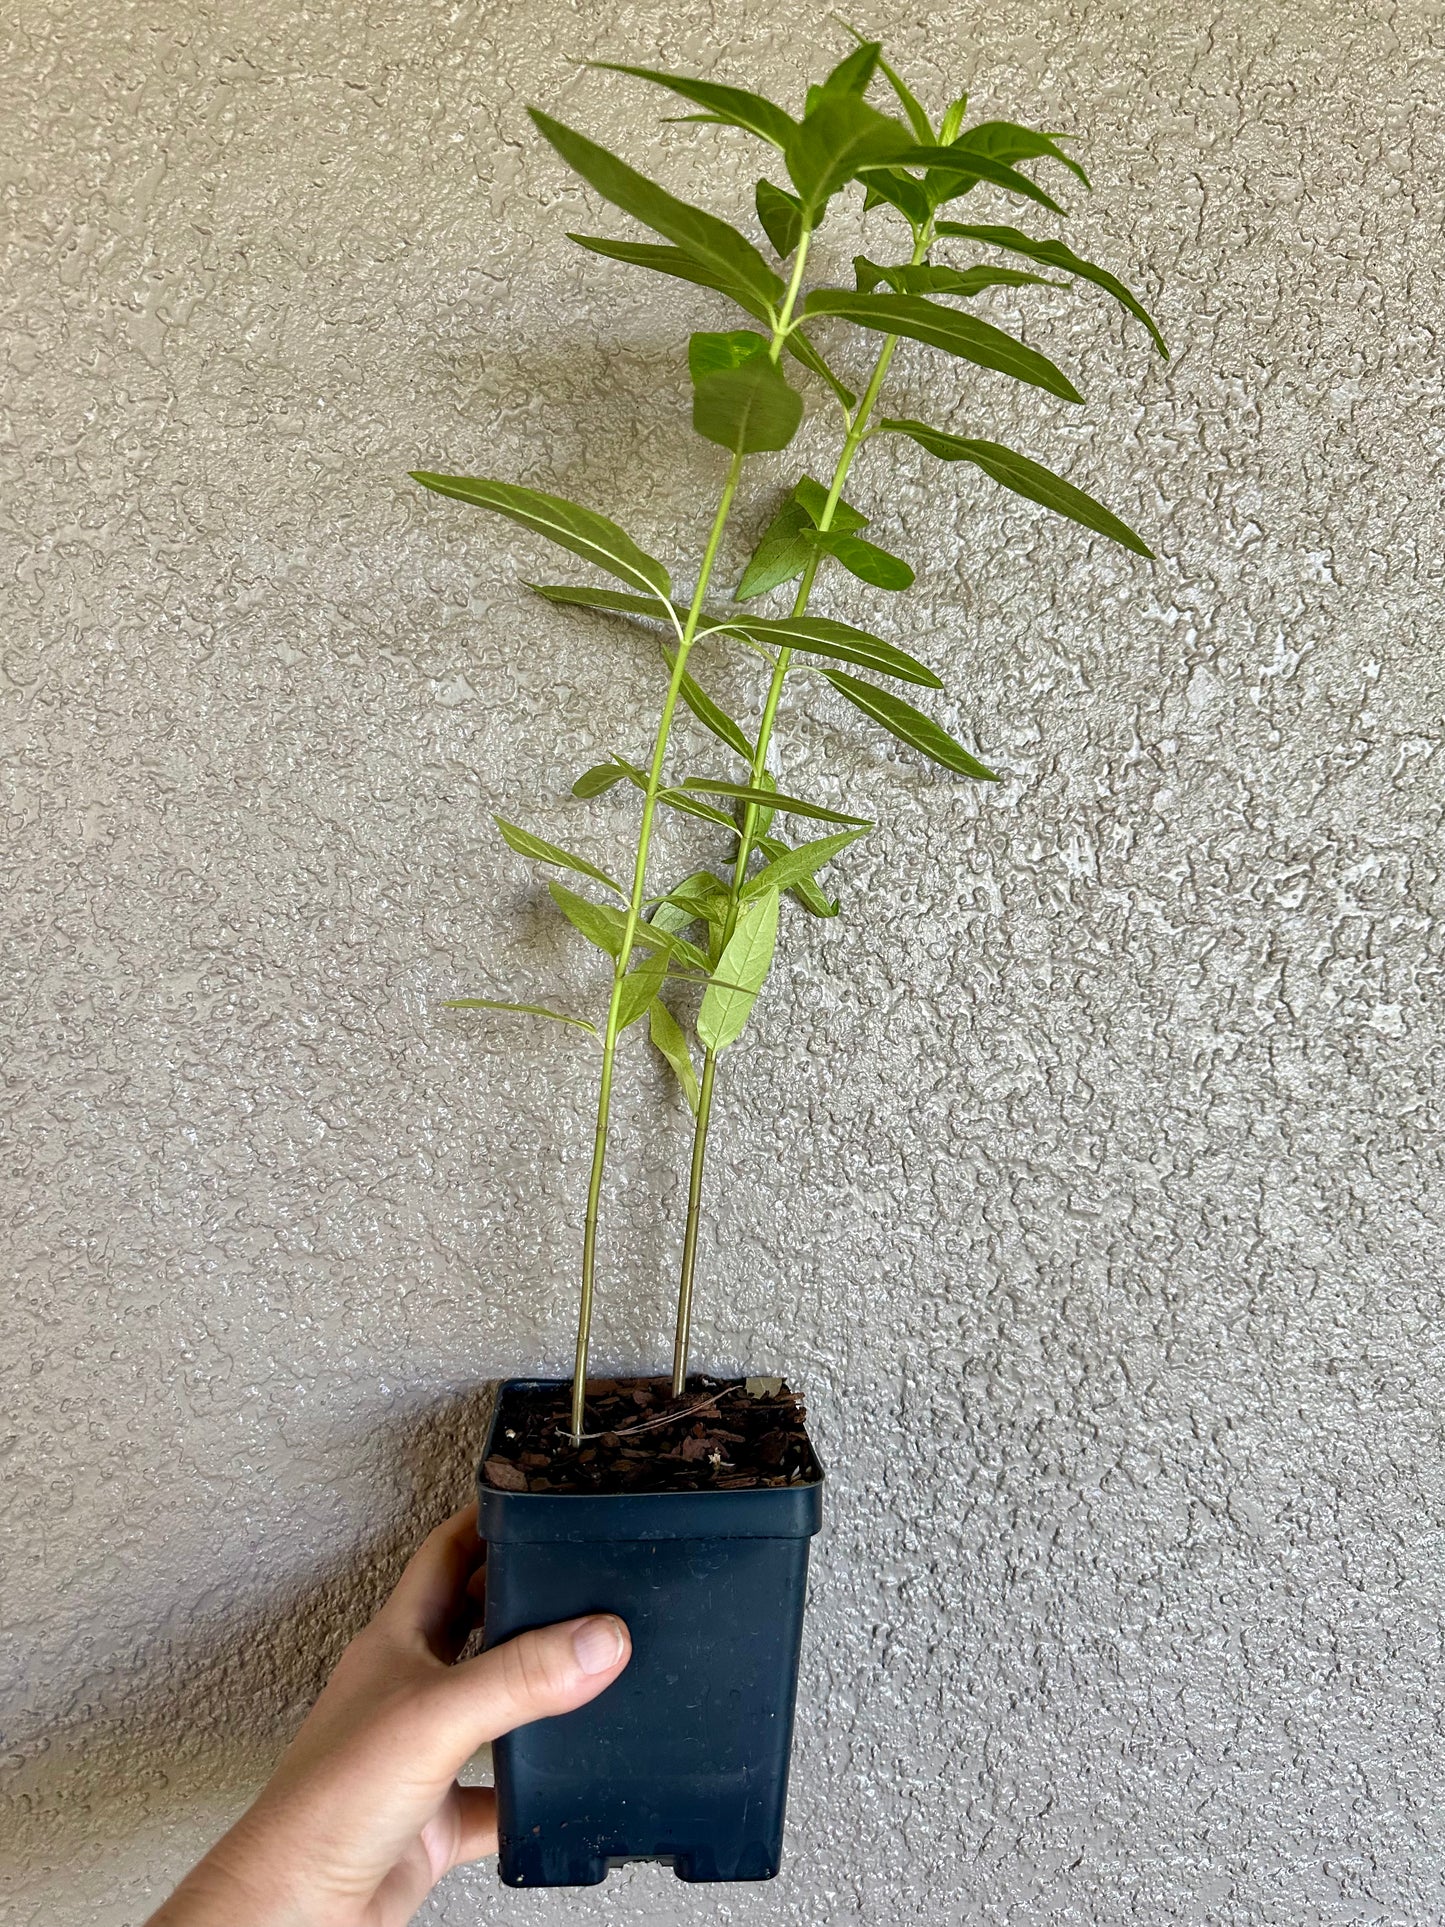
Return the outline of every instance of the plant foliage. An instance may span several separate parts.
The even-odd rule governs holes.
[[[589,804],[622,788],[632,796],[630,870],[609,868],[508,819],[495,821],[517,855],[601,889],[609,902],[549,879],[555,909],[605,961],[595,1016],[576,1017],[539,1004],[481,997],[455,999],[451,1007],[536,1014],[593,1035],[600,1046],[599,1103],[585,1219],[573,1431],[581,1433],[615,1054],[622,1034],[641,1020],[697,1121],[674,1355],[674,1389],[684,1384],[706,1135],[720,1057],[744,1036],[797,911],[831,919],[841,908],[820,880],[873,827],[867,818],[780,786],[771,773],[787,685],[803,675],[912,756],[973,782],[996,782],[996,772],[937,716],[903,698],[892,684],[941,691],[944,679],[925,658],[826,609],[850,578],[896,596],[914,583],[914,564],[864,533],[871,515],[844,498],[857,458],[881,437],[899,438],[1145,558],[1150,547],[1116,512],[1036,458],[991,438],[880,411],[896,349],[906,341],[949,358],[929,368],[943,414],[964,396],[977,417],[1002,379],[1074,408],[1083,400],[1073,377],[998,315],[985,319],[972,305],[1005,289],[1022,308],[1041,290],[1101,289],[1143,326],[1162,357],[1161,331],[1126,283],[1052,234],[943,216],[965,198],[1029,205],[1045,218],[1066,218],[1053,186],[1089,184],[1064,135],[996,119],[968,125],[966,95],[948,102],[936,123],[873,40],[858,43],[792,110],[746,88],[642,66],[593,63],[663,91],[695,110],[679,118],[763,144],[754,196],[758,236],[680,198],[575,127],[532,109],[540,136],[590,191],[645,232],[568,237],[587,252],[706,292],[679,295],[691,314],[720,325],[684,332],[693,430],[727,457],[715,515],[684,594],[674,592],[672,571],[604,512],[509,481],[416,471],[414,479],[437,494],[496,513],[622,585],[531,583],[544,600],[651,630],[659,669],[657,716],[645,765],[615,752],[577,777],[571,793]],[[877,231],[848,288],[809,282],[811,244],[840,198],[855,193]],[[715,581],[722,539],[746,482],[775,500],[731,598]],[[689,820],[708,863],[649,895],[651,841],[659,808]],[[834,469],[827,483],[788,467],[786,455],[804,418],[806,380],[839,423]],[[757,716],[737,720],[709,686],[728,655],[757,672]],[[678,774],[675,733],[695,727],[734,764],[720,774]],[[886,506],[886,470],[870,459],[854,484]],[[777,828],[811,821],[840,828],[799,841]],[[788,587],[791,604],[763,615],[750,605]]]

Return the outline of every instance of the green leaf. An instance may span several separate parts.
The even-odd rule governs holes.
[[[618,1031],[624,1031],[643,1016],[662,988],[669,968],[669,957],[664,949],[636,964],[624,977],[618,1002]]]
[[[818,90],[819,94],[861,96],[866,90],[878,66],[881,54],[881,42],[859,38],[859,44],[852,52],[843,58],[825,78]]]
[[[649,1032],[651,1041],[671,1067],[681,1086],[688,1105],[695,1116],[698,1112],[700,1097],[697,1077],[683,1030],[661,999],[657,997],[649,1009]]]
[[[447,1000],[442,1007],[450,1009],[485,1009],[535,1015],[578,1028],[596,1036],[596,1026],[585,1020],[538,1005],[481,998]]]
[[[532,860],[573,870],[603,884],[620,896],[626,896],[621,887],[607,874],[585,859],[567,851],[499,817],[493,818],[504,840],[513,851]]]
[[[906,128],[867,105],[855,93],[828,93],[794,130],[783,153],[787,169],[801,200],[806,224],[814,226],[829,198],[865,168],[885,164],[912,146]]]
[[[974,757],[941,726],[922,712],[888,692],[840,672],[824,671],[826,678],[849,702],[879,723],[897,738],[948,769],[980,780],[998,781],[997,775]]]
[[[966,91],[949,103],[941,123],[938,137],[940,144],[947,145],[957,139],[961,131],[966,115],[969,97]]]
[[[896,166],[922,166],[928,170],[923,184],[929,203],[935,206],[966,193],[982,179],[1061,215],[1066,211],[1043,189],[1028,176],[978,149],[970,150],[965,147],[965,139],[946,146],[917,146],[890,157]]]
[[[535,593],[556,604],[591,608],[607,612],[628,614],[655,620],[666,621],[668,604],[655,596],[642,596],[586,586],[561,584],[542,584],[527,582],[526,586]],[[673,604],[674,615],[679,614]]]
[[[730,832],[737,830],[734,819],[726,812],[674,788],[665,788],[658,792],[658,801],[671,809]]]
[[[872,820],[846,814],[816,804],[782,795],[774,790],[705,777],[688,777],[682,783],[685,789],[726,796],[743,803],[818,820],[871,828]]]
[[[814,531],[808,539],[831,555],[855,577],[875,587],[894,592],[907,590],[915,581],[915,573],[907,562],[885,549],[851,534],[835,535],[831,532]]]
[[[898,168],[873,168],[864,175],[865,194],[864,209],[865,213],[881,203],[886,203],[898,209],[915,229],[920,229],[931,217],[932,205],[923,184]]]
[[[735,278],[698,259],[683,249],[657,243],[631,241],[569,233],[567,238],[592,253],[646,268],[664,275],[724,293],[757,319],[767,319],[768,305]]]
[[[979,122],[944,149],[963,156],[980,154],[1007,165],[1019,160],[1047,157],[1053,158],[1074,174],[1087,189],[1091,185],[1084,169],[1056,144],[1058,138],[1006,121]]]
[[[839,900],[828,898],[815,882],[800,880],[794,884],[789,892],[797,902],[811,914],[820,918],[834,918],[840,913]],[[761,852],[775,859],[789,854],[789,846],[778,838],[758,833],[754,839],[754,845]]]
[[[657,84],[708,110],[708,117],[720,123],[742,128],[780,148],[784,146],[795,124],[785,111],[764,97],[747,90],[713,82],[639,67],[603,61],[586,63],[595,68],[622,73]]]
[[[785,339],[784,350],[801,364],[820,376],[827,384],[845,410],[853,410],[858,398],[836,374],[801,327],[795,324]]]
[[[743,913],[718,963],[713,979],[703,997],[697,1020],[697,1033],[705,1048],[716,1053],[728,1047],[742,1033],[772,963],[776,943],[779,901],[778,892],[769,890]]]
[[[831,657],[906,681],[930,687],[942,687],[941,679],[928,667],[881,638],[847,624],[820,617],[795,616],[773,619],[749,616],[728,618],[727,628],[762,644]]]
[[[700,436],[736,454],[775,450],[788,446],[796,433],[803,416],[803,400],[766,352],[756,352],[731,366],[714,366],[699,376],[694,365],[693,427]],[[691,340],[717,343],[725,337],[694,335]],[[764,351],[767,345],[758,337],[753,337]]]
[[[755,189],[755,206],[759,221],[778,256],[785,259],[796,250],[802,231],[801,205],[797,197],[779,188],[767,179],[759,179]]]
[[[567,499],[522,486],[481,478],[461,477],[414,471],[411,478],[437,493],[497,512],[625,581],[667,597],[671,587],[670,573],[660,561],[640,549],[616,523]]]
[[[690,377],[695,386],[710,373],[735,369],[761,354],[765,354],[769,346],[768,338],[753,330],[734,330],[725,332],[697,332],[689,337],[688,360]]]
[[[804,510],[815,527],[822,529],[824,516],[827,512],[830,491],[812,477],[803,476],[795,486],[792,497]],[[828,529],[844,534],[848,534],[867,526],[869,519],[840,496],[833,506]]]
[[[601,794],[620,782],[628,779],[629,771],[614,761],[590,767],[572,785],[572,796],[583,799],[589,799]]]
[[[756,546],[735,592],[735,601],[747,601],[762,595],[801,574],[810,559],[811,548],[802,531],[813,528],[810,519],[795,499],[789,497],[779,507]]]
[[[921,143],[931,143],[935,137],[926,112],[921,103],[882,56],[880,43],[868,43],[867,38],[846,22],[840,22],[844,28],[859,44],[860,48],[877,47],[877,69],[882,73],[906,112],[914,134]]]
[[[1023,256],[1088,281],[1106,291],[1148,330],[1161,356],[1168,360],[1169,352],[1159,329],[1141,304],[1124,283],[1108,271],[1083,259],[1061,241],[1035,239],[1010,226],[971,225],[945,221],[938,224],[937,231],[940,236],[974,239]]]
[[[903,433],[931,453],[946,461],[968,461],[1010,490],[1092,530],[1151,560],[1154,552],[1130,527],[1094,498],[1039,463],[992,441],[962,438],[911,420],[886,418],[877,424],[881,430]]]
[[[742,900],[749,900],[770,889],[780,892],[791,889],[801,881],[812,880],[818,868],[869,832],[859,829],[816,839],[776,857],[744,885],[740,895]]]
[[[558,908],[591,943],[615,959],[621,954],[627,919],[624,913],[581,896],[555,881],[549,881],[548,890]],[[677,937],[655,928],[644,919],[639,919],[634,930],[633,942],[662,950],[693,968],[709,969],[708,960],[700,950]]]
[[[554,881],[549,881],[548,890],[559,910],[589,942],[615,959],[620,954],[622,933],[625,920],[623,914],[607,906],[599,905]]]
[[[976,365],[992,369],[1073,402],[1083,399],[1070,380],[1046,357],[997,328],[921,296],[866,294],[843,290],[819,289],[807,296],[807,312],[837,316],[882,333],[903,335],[943,349]]]
[[[1041,285],[1062,288],[1070,284],[1018,270],[979,266],[964,271],[933,264],[889,266],[876,264],[858,255],[853,262],[858,289],[867,294],[884,281],[897,293],[920,294],[945,293],[968,298],[995,286]]]
[[[754,751],[753,746],[739,725],[701,687],[688,673],[684,672],[679,688],[681,699],[690,712],[721,741],[733,750],[746,762],[751,763]],[[662,652],[670,671],[675,669],[676,656],[664,646]]]
[[[671,195],[617,156],[534,107],[528,111],[539,130],[561,156],[601,196],[723,276],[743,287],[764,303],[776,302],[783,294],[783,283],[750,241],[728,223]]]

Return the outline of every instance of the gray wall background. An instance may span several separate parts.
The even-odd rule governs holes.
[[[779,766],[883,823],[847,868],[838,924],[793,923],[749,1053],[728,1074],[702,1273],[700,1354],[713,1367],[787,1368],[807,1387],[833,1482],[807,1646],[788,1868],[767,1890],[686,1890],[657,1868],[615,1875],[600,1896],[506,1896],[488,1868],[454,1877],[423,1917],[460,1922],[1419,1923],[1440,1915],[1445,1472],[1441,1425],[1440,618],[1445,19],[1436,4],[1030,0],[911,7],[859,4],[931,103],[967,82],[986,108],[1083,134],[1097,189],[1069,236],[1147,291],[1177,352],[1168,367],[1102,297],[985,304],[1082,376],[1089,405],[1075,412],[915,349],[900,356],[900,409],[1016,442],[1098,488],[1156,542],[1152,569],[902,445],[882,444],[851,490],[921,571],[905,602],[834,586],[831,609],[927,645],[958,694],[945,712],[1008,776],[988,794],[928,773],[800,681]],[[464,1497],[488,1379],[567,1363],[591,1094],[588,1052],[566,1036],[438,1008],[468,991],[595,1000],[587,959],[487,823],[494,808],[612,854],[630,813],[565,798],[585,762],[639,745],[659,684],[646,651],[618,629],[536,606],[518,584],[554,562],[489,518],[421,497],[412,465],[515,476],[609,508],[669,557],[696,555],[721,463],[689,433],[682,339],[724,306],[575,253],[563,230],[604,226],[524,123],[532,99],[586,123],[684,192],[744,214],[753,155],[742,137],[655,127],[662,99],[573,58],[657,59],[795,94],[847,42],[814,4],[200,4],[18,0],[0,73],[7,293],[3,632],[7,1270],[2,1490],[6,1917],[26,1927],[135,1924],[255,1787],[322,1676],[424,1527]],[[684,1129],[680,1106],[640,1043],[626,1056],[598,1356],[626,1368],[663,1360]],[[793,459],[761,463],[727,558],[736,567]],[[801,452],[820,467],[832,433],[818,401]]]

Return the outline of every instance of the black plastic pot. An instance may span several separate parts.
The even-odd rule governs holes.
[[[514,1887],[596,1885],[611,1867],[635,1861],[669,1862],[682,1880],[703,1882],[771,1879],[780,1861],[809,1545],[821,1522],[822,1471],[811,1484],[747,1490],[604,1496],[506,1492],[479,1481],[479,1531],[488,1544],[484,1642],[488,1647],[534,1627],[596,1611],[616,1612],[630,1628],[634,1655],[621,1678],[595,1701],[571,1714],[527,1725],[493,1744],[503,1882]],[[501,1389],[523,1391],[543,1382],[518,1379]]]

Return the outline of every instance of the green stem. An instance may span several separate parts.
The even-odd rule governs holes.
[[[577,1442],[583,1433],[586,1379],[594,1297],[597,1234],[603,1173],[605,1168],[614,1064],[618,1039],[621,995],[645,899],[646,873],[653,822],[664,770],[670,730],[707,588],[740,478],[744,455],[739,451],[732,458],[679,644],[656,734],[644,798],[629,906],[616,960],[603,1045],[603,1059],[584,1227],[581,1294],[571,1406],[571,1436]]]
[[[706,1050],[694,1136],[674,1350],[672,1390],[677,1397],[685,1390],[703,1174],[716,1070],[716,1052]],[[867,436],[869,419],[883,386],[899,337],[888,335],[850,423],[818,525],[821,531],[830,528],[854,458]],[[759,788],[766,774],[766,759],[793,651],[783,647],[776,658],[762,716],[749,778],[751,786]],[[757,833],[758,808],[750,803],[745,810],[730,887],[728,906],[719,955],[736,928],[741,891]],[[815,551],[805,567],[793,605],[794,616],[805,613],[821,562],[821,551]],[[913,266],[924,260],[933,238],[931,221],[915,234]],[[797,286],[790,288],[786,313],[791,314]]]

